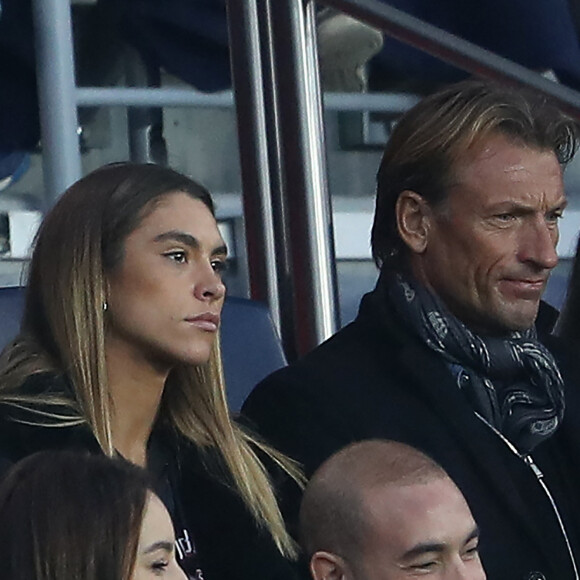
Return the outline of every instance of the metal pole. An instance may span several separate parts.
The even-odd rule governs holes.
[[[289,211],[298,353],[303,354],[333,334],[338,326],[336,277],[330,203],[326,181],[326,166],[321,97],[318,75],[314,4],[311,0],[304,3],[299,0],[269,0],[274,48],[274,68],[278,93],[277,110],[283,152],[281,169],[285,196]]]
[[[392,37],[441,59],[468,72],[510,84],[522,85],[534,88],[550,97],[564,110],[576,118],[580,118],[580,93],[560,84],[555,83],[528,69],[507,59],[497,55],[436,27],[378,0],[321,0],[326,4],[344,12],[374,27],[381,29]]]
[[[82,175],[75,90],[74,61],[70,5],[69,0],[34,0],[33,5],[37,67],[37,73],[45,195],[49,205],[68,187]]]
[[[202,93],[192,89],[171,88],[167,87],[161,88],[133,88],[117,87],[111,88],[93,87],[76,88],[76,98],[78,106],[88,107],[99,106],[155,107],[188,107],[211,108],[232,108],[234,104],[232,91],[227,91],[211,94]]]
[[[78,107],[109,106],[146,107],[178,107],[221,108],[227,109],[234,106],[233,92],[227,91],[210,94],[199,92],[193,89],[153,88],[121,88],[82,87],[75,90]],[[326,111],[374,111],[401,114],[418,102],[419,98],[415,94],[397,93],[337,93],[327,92],[323,94],[324,107]],[[259,4],[257,12],[260,12],[264,4]],[[261,37],[266,44],[266,35],[262,35]],[[268,92],[265,87],[265,101]],[[267,65],[262,65],[267,73]]]
[[[310,273],[315,286],[316,339],[318,344],[336,332],[339,326],[338,297],[331,203],[327,183],[326,151],[324,137],[325,133],[323,117],[317,45],[315,2],[311,0],[306,5],[303,37],[298,38],[300,45],[304,42],[304,62],[306,107],[305,111],[308,115],[305,134],[306,141],[304,151],[311,163],[310,168],[312,183],[312,195],[306,195],[308,226],[311,236],[311,253],[316,259],[311,262]]]
[[[237,124],[243,188],[244,217],[250,279],[250,291],[253,298],[266,301],[279,332],[281,331],[281,313],[277,277],[273,214],[271,197],[269,160],[265,114],[263,71],[260,50],[259,18],[256,0],[228,0],[227,5],[231,68],[236,101]]]
[[[299,353],[297,341],[297,314],[295,304],[295,289],[292,260],[292,248],[289,215],[283,171],[283,145],[278,110],[279,89],[277,79],[271,8],[270,2],[258,2],[258,12],[260,47],[264,101],[264,112],[266,128],[268,160],[270,171],[270,191],[274,225],[274,238],[276,250],[276,269],[280,307],[281,335],[288,360],[295,360]]]
[[[131,161],[139,163],[156,163],[167,166],[167,150],[163,134],[163,113],[160,107],[154,107],[131,108],[127,111],[128,123],[129,153]],[[160,72],[158,68],[151,68],[146,65],[136,50],[125,50],[125,71],[127,84],[132,87],[146,87],[155,86],[159,87],[161,83]]]

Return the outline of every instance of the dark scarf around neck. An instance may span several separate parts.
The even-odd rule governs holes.
[[[563,418],[565,407],[563,381],[553,356],[537,339],[535,328],[513,332],[503,337],[487,337],[474,334],[465,325],[449,312],[440,299],[409,276],[382,273],[377,288],[382,300],[387,300],[416,335],[430,348],[443,356],[450,366],[459,366],[458,385],[465,394],[476,412],[501,433],[523,454],[529,454],[535,446],[555,432]]]

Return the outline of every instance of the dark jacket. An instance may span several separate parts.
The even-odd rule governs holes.
[[[504,441],[475,415],[442,358],[424,345],[407,331],[376,291],[364,297],[358,318],[299,362],[275,373],[258,385],[245,404],[243,412],[263,436],[285,453],[303,462],[308,476],[331,454],[351,442],[371,438],[395,439],[422,449],[442,465],[463,491],[481,529],[481,555],[489,580],[520,580],[545,577],[551,580],[567,580],[575,577],[566,543],[550,501],[531,467],[512,451]],[[569,360],[559,358],[566,383],[566,417],[556,434],[535,449],[533,457],[562,514],[576,558],[580,557],[578,530],[580,519],[580,384],[567,370]],[[295,521],[299,497],[295,488],[289,486],[285,493],[286,512],[291,526]]]
[[[172,489],[170,493],[160,485],[159,494],[165,501],[176,525],[176,533],[179,537],[181,526],[186,527],[195,544],[199,564],[205,580],[253,580],[258,579],[289,580],[295,577],[293,565],[281,556],[268,533],[258,527],[238,495],[225,483],[227,475],[223,462],[213,451],[203,452],[183,438],[158,427],[152,436],[158,457],[161,451]],[[95,439],[86,426],[68,427],[37,427],[23,424],[14,419],[24,419],[31,416],[7,404],[0,404],[0,470],[34,452],[49,449],[72,449],[102,453]],[[39,375],[27,381],[25,386],[29,392],[60,392],[66,387],[63,380],[46,375]],[[195,567],[189,566],[188,573],[193,576]]]

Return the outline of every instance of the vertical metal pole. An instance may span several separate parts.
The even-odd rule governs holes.
[[[50,204],[69,186],[82,175],[78,127],[70,0],[33,0],[37,71],[45,193],[47,204]]]
[[[163,134],[163,112],[161,107],[150,106],[152,107],[130,107],[127,112],[128,124],[129,152],[130,160],[137,163],[155,163],[167,166],[167,150]],[[159,69],[147,66],[137,51],[129,48],[125,53],[125,72],[128,87],[161,87],[161,77]]]
[[[244,215],[250,277],[250,291],[253,298],[266,301],[278,330],[281,331],[281,315],[276,264],[276,250],[274,236],[274,222],[271,195],[271,178],[264,101],[264,67],[260,50],[260,29],[257,0],[227,0],[230,54],[237,117],[243,191]]]
[[[277,112],[283,151],[281,169],[285,196],[289,211],[298,353],[303,354],[333,334],[338,325],[336,274],[330,201],[326,181],[326,162],[316,40],[315,6],[313,0],[268,0],[271,12],[272,37],[274,42],[274,67],[278,92]]]
[[[295,291],[293,271],[289,213],[286,194],[282,157],[283,157],[283,147],[278,110],[279,87],[277,82],[274,41],[272,27],[272,9],[269,2],[261,1],[258,4],[259,35],[261,43],[261,63],[266,129],[270,184],[270,191],[274,232],[276,270],[278,286],[278,295],[280,307],[281,333],[287,360],[295,360],[299,353],[297,337],[297,316],[295,304]]]
[[[322,108],[322,97],[319,68],[315,4],[314,0],[309,0],[305,5],[303,37],[299,37],[297,46],[304,49],[305,110],[307,117],[304,125],[306,144],[303,154],[311,161],[310,170],[311,188],[312,196],[306,195],[306,201],[308,209],[311,254],[317,258],[311,265],[311,274],[315,287],[316,339],[318,344],[336,332],[339,326],[338,295],[336,272],[336,262],[330,193],[328,189],[324,122]]]

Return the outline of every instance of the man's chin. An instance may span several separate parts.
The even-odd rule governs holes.
[[[479,319],[473,319],[465,324],[475,333],[482,336],[505,336],[513,332],[526,330],[533,326],[537,317],[539,302],[535,304],[528,303],[524,304],[501,303],[503,304],[490,308],[480,313]]]
[[[502,308],[497,310],[495,318],[496,326],[504,334],[517,331],[523,331],[532,327],[535,323],[537,317],[539,306],[539,301],[533,303],[526,301],[526,304],[512,304],[506,305]]]

